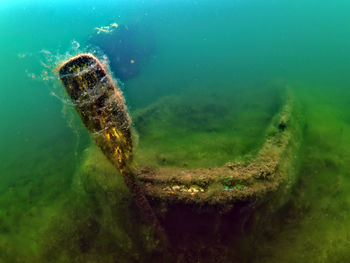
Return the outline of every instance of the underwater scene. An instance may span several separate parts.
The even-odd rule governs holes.
[[[239,263],[350,262],[350,2],[345,0],[244,0],[100,0],[2,0],[0,4],[1,59],[0,112],[0,263],[68,262],[111,263],[150,262],[226,262]]]

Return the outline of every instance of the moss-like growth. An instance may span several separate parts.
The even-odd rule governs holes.
[[[152,227],[144,222],[125,185],[121,176],[102,154],[96,146],[92,145],[85,152],[84,161],[74,177],[73,190],[67,202],[63,204],[58,213],[50,219],[48,226],[42,234],[40,245],[40,259],[44,262],[113,262],[146,262],[147,259],[157,257],[157,242],[154,236]]]
[[[273,116],[277,114],[283,103],[283,92],[281,86],[270,84],[261,84],[261,87],[253,89],[242,87],[224,91],[207,91],[194,89],[187,91],[182,94],[166,97],[145,108],[132,112],[133,123],[139,136],[139,143],[136,148],[134,157],[137,165],[152,167],[167,167],[206,168],[224,165],[225,163],[239,159],[244,161],[256,155],[259,149],[264,142],[265,135]]]

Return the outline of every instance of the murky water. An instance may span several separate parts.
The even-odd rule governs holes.
[[[76,54],[90,52],[107,64],[114,79],[122,90],[133,122],[134,166],[170,169],[216,168],[230,162],[244,163],[254,158],[270,133],[270,126],[285,103],[286,88],[291,94],[298,108],[295,118],[301,135],[293,138],[300,146],[293,154],[294,183],[282,206],[267,215],[269,220],[266,224],[260,211],[249,224],[241,228],[232,224],[232,234],[217,252],[223,262],[345,262],[349,261],[350,197],[350,110],[349,106],[350,64],[350,4],[346,1],[179,1],[106,1],[1,1],[0,6],[0,54],[2,58],[0,100],[1,123],[0,152],[0,262],[161,262],[170,255],[160,248],[152,228],[143,217],[119,174],[96,147],[82,123],[58,78],[57,67],[65,60]],[[177,262],[212,262],[212,254],[195,256],[187,251]],[[217,247],[217,234],[199,233],[193,240],[202,236],[208,246]],[[96,43],[105,37],[105,43],[97,48]],[[125,33],[114,36],[122,27]]]

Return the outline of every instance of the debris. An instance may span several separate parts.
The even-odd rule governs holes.
[[[113,32],[116,28],[118,28],[119,25],[118,24],[114,22],[107,26],[95,27],[95,30],[97,30],[97,34],[104,33],[109,34]]]
[[[196,194],[200,192],[205,192],[205,190],[203,188],[195,186],[188,187],[184,185],[173,185],[172,187],[168,186],[162,189],[162,190],[167,191],[170,193],[180,192],[185,193],[190,193],[192,195]]]

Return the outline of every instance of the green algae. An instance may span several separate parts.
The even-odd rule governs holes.
[[[61,119],[61,103],[48,95],[54,90],[26,76],[26,69],[40,76],[40,67],[32,69],[35,59],[24,62],[17,55],[33,56],[31,52],[49,48],[55,53],[63,44],[62,54],[73,39],[83,40],[95,26],[110,22],[120,15],[122,22],[138,20],[144,13],[156,20],[160,52],[139,77],[125,84],[125,91],[133,114],[164,96],[189,89],[193,83],[202,87],[201,91],[216,88],[234,89],[237,80],[243,88],[246,83],[278,75],[287,76],[302,105],[306,124],[301,152],[296,157],[299,180],[288,202],[278,212],[267,219],[257,216],[254,221],[262,222],[254,228],[248,218],[246,225],[237,231],[236,238],[228,248],[230,262],[347,262],[349,258],[349,199],[350,128],[348,76],[349,68],[348,3],[344,1],[332,2],[308,1],[257,2],[233,1],[231,5],[224,1],[212,8],[202,8],[200,4],[182,6],[178,3],[159,9],[155,6],[137,11],[109,2],[112,7],[106,8],[105,3],[86,3],[80,6],[66,5],[63,10],[52,4],[27,6],[23,1],[14,9],[1,5],[0,27],[2,31],[1,56],[6,63],[6,72],[2,75],[0,104],[2,116],[1,126],[0,243],[0,262],[118,262],[149,261],[154,247],[150,237],[152,231],[146,226],[133,230],[142,221],[123,186],[115,182],[95,178],[83,168],[87,155],[82,152],[90,143],[80,128],[79,133],[83,138],[77,151],[77,137],[71,132],[56,132],[69,125]],[[246,160],[263,137],[266,126],[262,115],[238,101],[237,109],[243,124],[233,136],[231,131],[222,130],[214,111],[209,115],[211,122],[205,122],[204,105],[194,108],[188,107],[177,114],[183,116],[192,111],[196,119],[181,122],[192,136],[181,138],[172,129],[174,125],[158,125],[145,129],[152,132],[146,141],[140,140],[146,137],[139,132],[139,163],[150,163],[156,166],[183,166],[194,167],[219,165],[231,158]],[[176,150],[177,143],[169,138],[176,138],[180,144],[179,152],[164,154],[164,145],[156,143],[146,156],[153,137]],[[223,146],[219,154],[212,154],[213,145],[200,145],[201,140],[208,142],[214,138]],[[251,119],[253,124],[255,114],[259,114],[259,127],[250,132],[247,120]],[[235,116],[230,107],[219,105],[216,110]],[[193,142],[200,147],[188,155],[184,149]],[[104,166],[96,151],[92,158],[99,162],[97,170]],[[103,178],[112,176],[113,172],[106,167]],[[222,138],[214,136],[217,129],[227,136]],[[258,93],[250,85],[245,92]],[[162,262],[161,257],[155,256],[154,262]],[[91,240],[80,247],[80,241]],[[176,118],[167,121],[171,124],[176,123]],[[256,84],[256,89],[265,85]],[[213,104],[208,99],[204,104]],[[165,22],[159,25],[159,18]],[[122,196],[116,195],[116,188]]]
[[[146,262],[150,256],[157,259],[159,253],[152,227],[147,225],[132,199],[120,175],[104,156],[96,146],[92,145],[86,149],[82,163],[74,176],[72,187],[72,192],[67,200],[57,210],[56,216],[52,217],[49,223],[42,233],[40,244],[40,259],[44,262],[116,262]]]
[[[236,183],[234,186],[235,189],[243,189],[247,188],[247,186],[242,184]]]
[[[193,168],[202,167],[206,168],[220,166],[230,161],[239,159],[243,161],[253,157],[257,152],[264,141],[264,136],[273,116],[277,113],[283,102],[282,87],[277,87],[272,83],[257,84],[255,88],[238,87],[234,90],[218,92],[205,92],[195,89],[176,95],[166,97],[147,107],[133,112],[132,116],[135,129],[139,137],[135,155],[135,160],[138,165],[157,167],[186,167]]]
[[[345,262],[348,257],[347,249],[349,240],[348,229],[349,216],[348,212],[349,204],[348,192],[350,188],[348,173],[350,153],[348,149],[350,130],[349,124],[344,121],[349,113],[337,110],[343,107],[346,102],[342,99],[343,89],[338,87],[331,93],[308,96],[305,92],[305,85],[310,90],[319,90],[314,86],[300,83],[297,88],[299,96],[304,105],[304,116],[306,124],[304,130],[303,143],[298,159],[299,181],[293,192],[290,200],[273,219],[270,225],[265,228],[263,235],[258,246],[257,256],[250,258],[250,262]],[[313,106],[305,108],[308,104]]]

